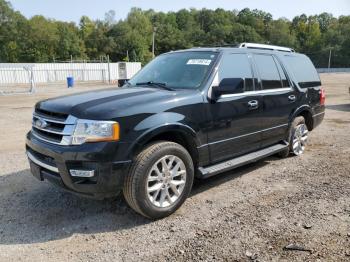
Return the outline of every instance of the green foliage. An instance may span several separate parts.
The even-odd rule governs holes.
[[[109,55],[112,61],[139,61],[144,64],[152,59],[152,35],[155,30],[155,51],[156,55],[173,50],[188,48],[195,46],[233,45],[242,42],[259,42],[292,47],[298,51],[309,55],[318,68],[327,66],[329,51],[332,50],[332,67],[350,67],[350,16],[342,16],[337,19],[328,13],[312,16],[301,15],[295,17],[292,21],[282,18],[273,21],[272,14],[259,10],[246,8],[240,11],[235,10],[231,11],[220,9],[213,10],[205,9],[183,9],[176,12],[163,13],[152,10],[142,10],[138,8],[132,8],[125,20],[115,21],[115,11],[108,11],[103,21],[93,20],[86,16],[81,17],[79,25],[48,19],[42,16],[37,16],[27,19],[18,12],[14,11],[10,4],[4,0],[0,0],[0,62],[45,62],[57,60],[82,59],[98,59]]]

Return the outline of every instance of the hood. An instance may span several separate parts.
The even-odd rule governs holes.
[[[36,108],[52,112],[69,114],[81,119],[105,120],[109,120],[139,113],[154,113],[167,110],[167,108],[171,107],[172,101],[177,102],[183,100],[182,98],[189,98],[189,94],[193,93],[198,95],[198,90],[187,90],[169,91],[156,88],[142,87],[126,87],[124,88],[111,88],[80,93],[48,99],[37,103]]]

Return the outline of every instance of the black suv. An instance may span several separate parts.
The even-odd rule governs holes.
[[[323,121],[325,110],[325,95],[318,75],[308,56],[295,53],[292,49],[275,46],[245,43],[232,48],[197,48],[167,53],[159,56],[147,65],[121,88],[92,91],[40,101],[35,107],[32,130],[27,134],[26,149],[33,175],[40,180],[47,180],[65,189],[78,194],[101,199],[114,196],[123,191],[126,201],[137,212],[149,218],[161,218],[169,215],[179,208],[190,193],[194,177],[206,178],[274,154],[286,157],[290,154],[299,155],[304,152],[309,132]]]

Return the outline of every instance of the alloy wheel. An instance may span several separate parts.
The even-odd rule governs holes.
[[[298,156],[299,155],[300,155],[304,152],[306,145],[308,137],[308,130],[306,125],[304,124],[299,124],[296,128],[294,133],[293,140],[293,153]]]
[[[172,155],[166,155],[154,163],[148,175],[146,187],[148,198],[152,204],[157,207],[164,208],[168,207],[174,204],[179,198],[182,194],[186,183],[186,168],[184,163],[179,157]]]

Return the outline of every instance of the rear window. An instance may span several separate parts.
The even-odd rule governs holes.
[[[321,84],[319,76],[314,66],[309,58],[305,56],[293,56],[288,55],[284,56],[286,62],[293,74],[300,87],[305,88],[317,86],[320,86]]]

